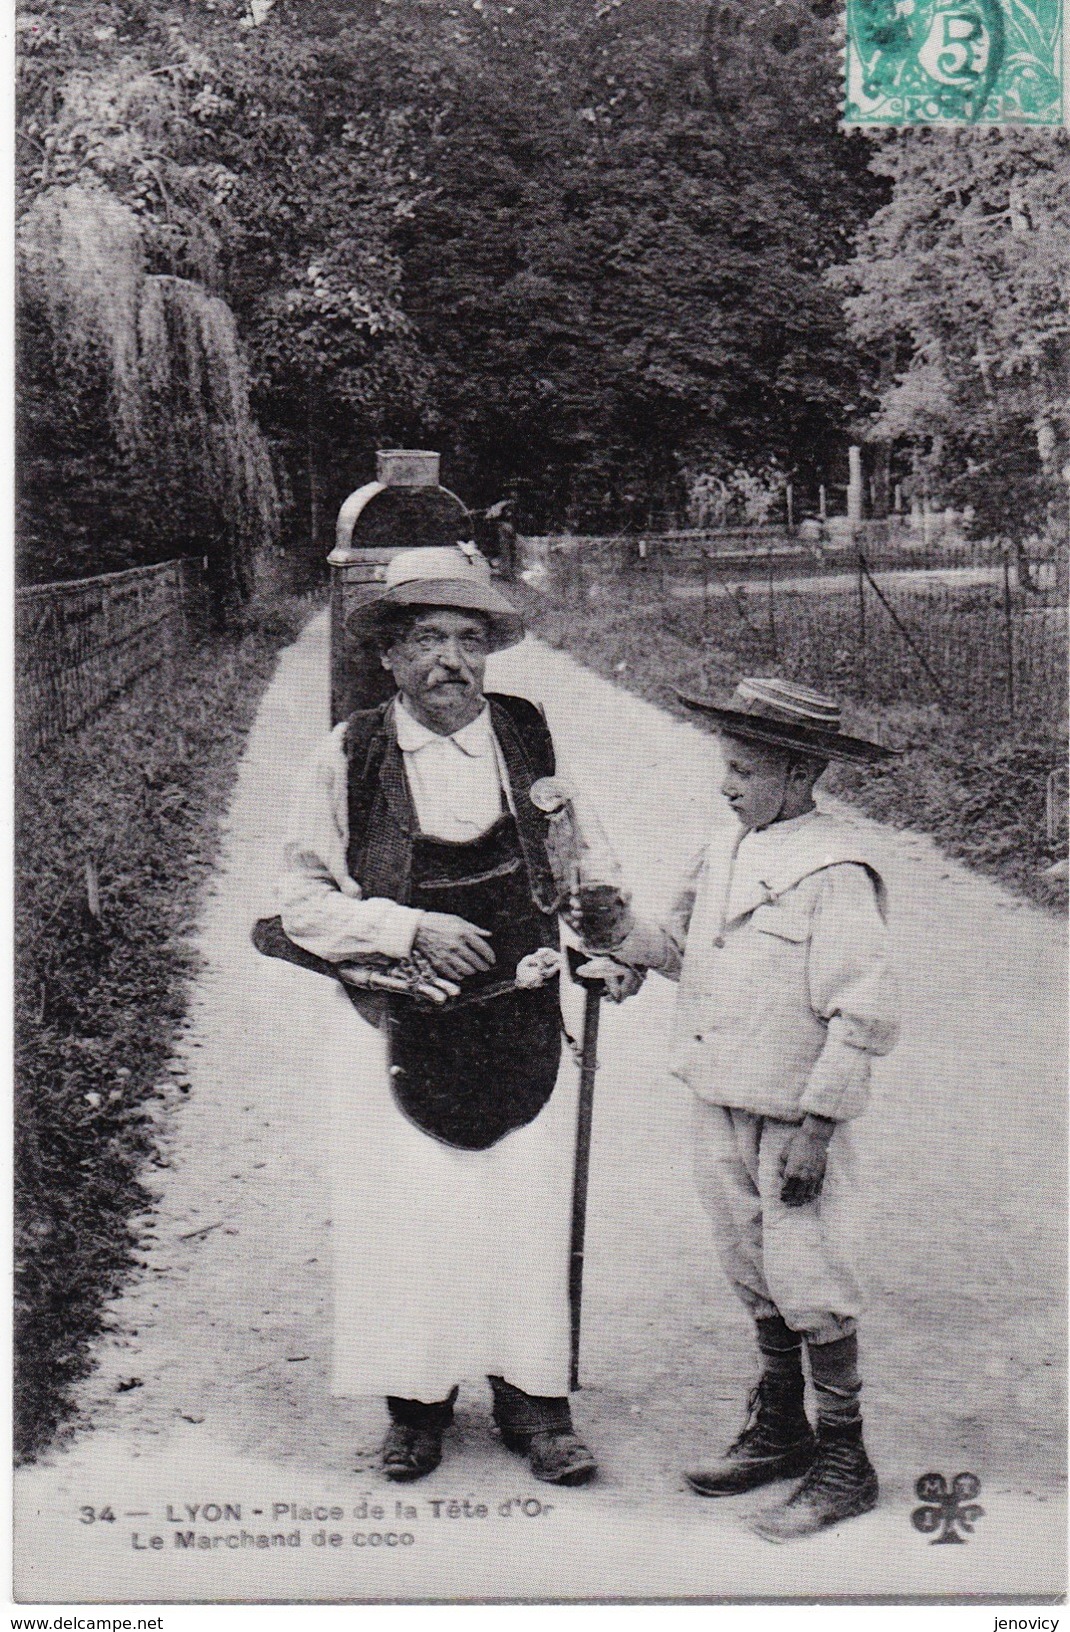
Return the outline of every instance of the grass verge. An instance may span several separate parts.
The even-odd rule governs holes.
[[[863,771],[847,765],[832,765],[822,786],[883,822],[930,833],[946,851],[1039,904],[1065,911],[1066,883],[1044,877],[1044,869],[1066,853],[1065,814],[1059,834],[1048,840],[1044,791],[1049,772],[1066,764],[1066,743],[1022,725],[1003,733],[990,722],[932,704],[913,705],[900,701],[869,705],[855,700],[849,708],[847,727],[907,749],[896,761]],[[658,604],[640,610],[633,602],[615,608],[606,596],[581,605],[565,605],[525,585],[510,586],[533,633],[555,647],[568,650],[594,671],[693,723],[697,716],[678,702],[673,688],[730,690],[740,672],[774,672],[842,692],[844,675],[814,673],[812,652],[806,672],[761,660],[749,649],[698,643],[687,637],[694,619],[664,617]]]
[[[103,1304],[118,1291],[137,1259],[137,1217],[150,1202],[138,1174],[152,1154],[161,1078],[198,964],[191,940],[203,886],[217,856],[220,829],[242,749],[279,651],[294,638],[313,608],[307,599],[276,598],[250,607],[238,632],[203,640],[169,679],[124,699],[92,726],[17,760],[16,825],[16,1144],[15,1451],[20,1461],[34,1458],[69,1413],[72,1387],[88,1368],[89,1345],[103,1324]]]

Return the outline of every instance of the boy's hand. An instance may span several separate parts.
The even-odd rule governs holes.
[[[617,1005],[640,990],[645,978],[644,972],[619,963],[610,956],[597,956],[577,968],[577,974],[589,979],[597,979],[603,982],[607,996]]]
[[[819,1195],[823,1185],[827,1163],[827,1149],[836,1125],[834,1121],[809,1114],[787,1141],[780,1158],[781,1200],[786,1207],[801,1207],[815,1200]]]

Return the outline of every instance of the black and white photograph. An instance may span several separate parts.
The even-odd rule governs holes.
[[[450,1604],[972,1605],[980,1627],[1054,1629],[1067,1586],[1067,614],[1070,543],[1070,69],[1062,0],[18,0],[15,21],[14,1168],[13,1603],[166,1606]]]

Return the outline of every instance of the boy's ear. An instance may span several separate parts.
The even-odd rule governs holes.
[[[799,757],[792,761],[789,770],[789,779],[794,783],[806,782],[809,786],[815,784],[827,768],[827,762]]]

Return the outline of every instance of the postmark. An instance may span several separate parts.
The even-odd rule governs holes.
[[[1060,126],[1066,118],[1063,0],[863,0],[847,0],[844,121],[849,125],[962,125],[985,124]]]

